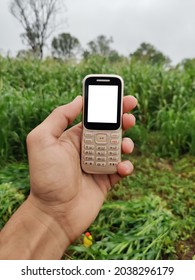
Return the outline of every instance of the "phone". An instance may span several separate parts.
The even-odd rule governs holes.
[[[119,75],[103,75],[97,74],[95,75],[89,75],[84,78],[83,83],[83,127],[81,149],[81,164],[82,168],[86,173],[103,174],[111,174],[117,172],[117,165],[121,160],[121,151],[122,129],[122,104],[124,81]]]

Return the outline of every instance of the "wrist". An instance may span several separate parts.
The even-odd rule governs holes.
[[[52,216],[45,212],[36,205],[35,200],[31,195],[28,198],[19,208],[14,214],[2,230],[0,236],[0,259],[60,259],[62,256],[65,250],[70,243],[66,235],[60,226]]]
[[[62,246],[62,242],[59,241],[63,239],[63,244],[67,245],[66,246],[65,249],[72,243],[76,240],[85,229],[85,226],[82,231],[82,222],[80,218],[79,217],[79,213],[73,214],[71,210],[76,208],[69,204],[68,205],[64,205],[67,203],[59,203],[59,204],[48,201],[43,200],[37,197],[32,193],[31,193],[28,198],[29,202],[30,203],[38,210],[44,215],[49,218],[52,222],[51,226],[53,231],[54,228],[62,238],[58,240],[61,244],[60,243],[60,247]],[[74,221],[74,225],[73,227],[73,222],[71,221]],[[56,233],[55,236],[57,236]]]
[[[56,259],[60,259],[66,249],[70,244],[70,242],[65,232],[58,222],[55,216],[52,212],[53,211],[49,211],[47,207],[40,203],[34,196],[30,194],[26,202],[30,215],[34,215],[33,216],[35,220],[35,225],[42,230],[43,240],[43,241],[48,248],[45,248],[45,253],[47,256],[50,252],[54,256],[50,256],[49,258]],[[40,239],[40,243],[42,244],[42,242]],[[53,251],[52,249],[53,246]]]

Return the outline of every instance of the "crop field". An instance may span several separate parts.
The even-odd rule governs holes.
[[[63,256],[63,259],[195,259],[195,65],[191,64],[186,66],[180,65],[168,68],[161,65],[153,65],[136,62],[132,63],[126,60],[116,63],[109,63],[106,58],[98,57],[92,57],[77,64],[73,62],[65,62],[49,59],[43,61],[22,59],[0,58],[0,202],[0,227],[1,229],[12,214],[26,198],[29,192],[29,180],[26,147],[26,135],[36,126],[56,107],[69,102],[82,92],[82,80],[85,75],[92,73],[114,73],[122,76],[125,84],[125,95],[134,95],[138,100],[138,106],[134,111],[137,121],[136,126],[125,133],[125,135],[131,137],[135,144],[135,151],[129,156],[135,167],[134,173],[130,177],[125,178],[110,191],[104,204],[96,220],[89,228],[94,240],[93,245],[89,248],[85,248],[82,243],[83,235],[71,245]],[[74,123],[81,121],[80,115]]]

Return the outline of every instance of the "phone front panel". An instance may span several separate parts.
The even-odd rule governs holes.
[[[121,159],[121,146],[122,132],[121,121],[122,107],[123,85],[123,81],[119,76],[99,75],[90,75],[85,78],[83,86],[84,97],[83,118],[82,150],[81,157],[81,162],[82,168],[86,173],[103,174],[111,174],[117,172],[117,166]]]
[[[85,79],[84,86],[84,125],[87,129],[100,130],[115,130],[119,128],[121,124],[121,109],[122,87],[122,82],[120,78],[114,77],[105,76],[103,77],[89,77]]]

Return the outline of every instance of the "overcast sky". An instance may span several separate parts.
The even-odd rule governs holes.
[[[127,55],[135,51],[142,42],[148,42],[152,44],[159,50],[171,58],[174,63],[177,63],[183,59],[195,57],[195,0],[65,0],[67,11],[65,15],[67,22],[64,27],[64,32],[69,32],[78,38],[84,48],[87,42],[94,39],[99,35],[103,34],[109,37],[112,36],[114,40],[112,47],[122,54]],[[13,56],[18,50],[26,48],[21,43],[20,35],[23,31],[20,25],[17,21],[10,13],[8,9],[9,0],[0,0],[0,49],[4,54],[9,50]]]

